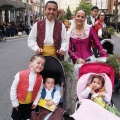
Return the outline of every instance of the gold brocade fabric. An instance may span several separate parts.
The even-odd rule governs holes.
[[[27,92],[27,94],[24,102],[20,101],[18,102],[21,104],[28,104],[32,102],[32,92]]]
[[[42,55],[44,56],[48,56],[57,57],[56,53],[56,49],[55,49],[54,45],[50,45],[52,46],[44,46],[43,49]]]

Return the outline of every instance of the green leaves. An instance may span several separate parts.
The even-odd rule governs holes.
[[[70,20],[72,16],[72,13],[69,6],[68,5],[67,11],[65,17],[65,19]]]
[[[87,13],[85,14],[88,15],[90,14],[90,9],[92,6],[92,4],[84,2],[86,1],[84,0],[82,0],[77,8],[76,7],[75,14],[76,12],[77,11],[83,9],[85,9],[83,10]]]
[[[73,68],[73,64],[71,62],[65,61],[61,61],[62,64],[66,75],[68,77],[72,77]]]
[[[106,61],[106,63],[110,65],[110,67],[111,65],[114,70],[115,74],[116,75],[120,74],[119,73],[120,59],[120,57],[118,55],[114,54],[113,55],[109,55]]]
[[[105,32],[106,30],[106,34],[107,33],[111,35],[114,35],[115,31],[115,29],[111,26],[108,27],[107,25]]]

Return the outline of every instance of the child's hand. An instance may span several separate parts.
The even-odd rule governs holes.
[[[49,106],[53,105],[54,103],[54,102],[50,100],[51,101],[47,101],[46,105]]]
[[[34,109],[36,108],[36,105],[33,104],[31,108]]]
[[[91,83],[89,86],[91,90],[94,90],[94,85]]]
[[[99,95],[101,98],[104,98],[105,96],[103,92],[100,92]]]
[[[13,107],[17,110],[15,111],[18,111],[18,107]]]

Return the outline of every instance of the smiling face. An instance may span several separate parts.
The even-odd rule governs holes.
[[[35,59],[30,62],[30,67],[31,71],[35,72],[33,73],[38,73],[42,71],[44,67],[45,61],[45,59],[38,57],[35,58]]]
[[[79,26],[83,26],[86,18],[86,15],[84,11],[83,10],[79,10],[76,14],[74,18],[75,18],[76,27],[78,25]]]
[[[55,79],[51,78],[46,78],[44,86],[46,87],[44,88],[47,88],[49,90],[55,87]]]
[[[45,14],[48,20],[50,21],[56,18],[58,9],[57,5],[52,3],[48,3],[44,11]]]
[[[102,81],[98,78],[95,78],[93,79],[91,84],[94,86],[94,90],[98,90],[103,87]]]
[[[99,15],[99,19],[103,21],[105,18],[105,13],[103,12],[102,11]]]

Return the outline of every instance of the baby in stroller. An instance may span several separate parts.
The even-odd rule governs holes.
[[[58,119],[62,120],[62,119],[64,120],[62,114],[64,110],[63,109],[59,107],[57,109],[57,106],[59,103],[61,97],[60,92],[57,87],[57,89],[56,90],[55,83],[55,79],[51,77],[47,77],[44,81],[44,87],[41,94],[41,98],[38,104],[39,108],[38,107],[39,111],[39,114],[36,116],[32,115],[31,120],[37,120],[35,119],[42,120],[49,120]],[[34,115],[34,112],[33,113]]]
[[[87,86],[86,88],[82,93],[82,97],[86,99],[87,98],[91,99],[92,100],[97,103],[103,107],[106,107],[106,103],[110,103],[110,98],[106,92],[105,87],[104,86],[105,82],[103,77],[99,75],[95,75],[95,77],[94,75],[91,81]]]
[[[63,114],[64,110],[63,107],[62,109],[59,103],[61,102],[61,85],[64,80],[64,72],[62,67],[58,59],[51,57],[46,56],[45,58],[46,60],[45,67],[43,68],[45,68],[41,73],[42,77],[43,75],[44,83],[43,81],[44,85],[41,95],[41,98],[38,103],[38,110],[34,111],[32,111],[31,116],[31,120],[51,120],[55,119],[60,120],[64,120]]]
[[[79,75],[80,77],[77,84],[77,94],[79,101],[80,106],[79,107],[75,112],[75,113],[70,116],[77,120],[107,120],[105,119],[114,120],[120,120],[120,118],[115,115],[115,112],[114,114],[110,112],[111,108],[113,111],[113,107],[109,107],[109,105],[111,105],[112,90],[114,85],[114,71],[111,66],[108,65],[104,63],[88,63],[84,65],[80,68]],[[118,113],[117,109],[116,112]],[[95,85],[96,84],[98,85]]]

